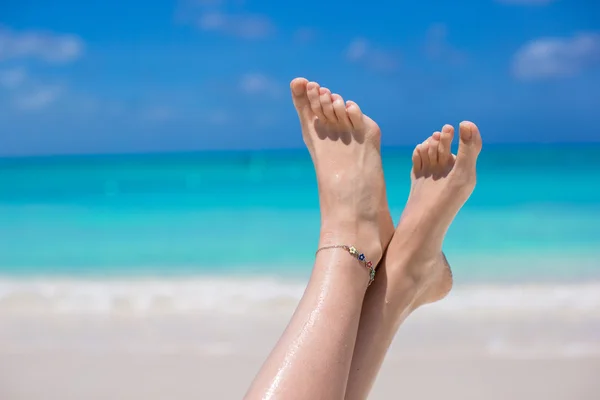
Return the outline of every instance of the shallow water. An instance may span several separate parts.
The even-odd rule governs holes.
[[[319,218],[315,179],[309,157],[304,150],[251,153],[235,152],[156,155],[97,156],[2,159],[0,165],[0,273],[7,275],[67,275],[226,274],[304,274],[309,270],[317,237]],[[525,279],[542,274],[542,278],[573,278],[600,275],[600,264],[589,265],[600,253],[600,145],[571,146],[490,146],[485,147],[479,163],[478,187],[450,230],[444,247],[449,259],[471,260],[453,266],[463,279],[474,277],[487,281],[506,278]],[[397,221],[409,189],[410,149],[384,149],[384,163],[391,207]],[[529,258],[527,265],[516,264],[500,265],[492,261],[498,258]],[[571,260],[571,265],[547,265],[553,260]],[[546,265],[543,271],[531,264],[537,258]]]
[[[140,277],[157,285],[135,286],[131,301],[138,302],[142,298],[155,298],[164,292],[185,296],[180,286],[192,277],[198,286],[188,291],[210,293],[210,279],[220,279],[221,290],[244,294],[249,302],[256,296],[297,297],[297,284],[281,285],[281,278],[295,282],[308,276],[317,239],[319,216],[315,179],[309,156],[304,150],[261,152],[237,152],[154,155],[88,156],[0,159],[0,272],[4,299],[25,299],[23,304],[32,304],[31,287],[23,288],[34,277],[45,279],[48,285],[38,286],[33,298],[55,298],[59,292],[76,303],[82,288],[98,294],[92,302],[111,302],[124,283]],[[489,146],[485,148],[479,163],[478,184],[474,194],[451,227],[444,246],[458,285],[556,284],[598,281],[600,274],[600,145],[568,146]],[[395,221],[400,214],[409,189],[410,148],[383,149],[389,199]],[[252,278],[243,291],[239,278]]]

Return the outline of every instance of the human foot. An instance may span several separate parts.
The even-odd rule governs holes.
[[[342,244],[354,245],[367,256],[375,266],[379,261],[384,248],[393,234],[394,229],[387,202],[380,153],[380,129],[374,121],[362,113],[358,105],[351,101],[344,102],[341,96],[303,78],[296,78],[291,83],[292,98],[301,123],[303,138],[311,156],[316,170],[321,211],[321,234],[319,246]]]
[[[454,134],[454,127],[445,124],[441,132],[434,132],[432,136],[416,147],[412,155],[411,188],[409,198],[397,229],[390,245],[390,252],[395,252],[398,247],[410,257],[410,262],[404,264],[404,270],[401,275],[412,279],[416,284],[415,306],[430,303],[445,297],[452,287],[452,275],[446,259],[441,250],[443,240],[447,230],[458,212],[473,192],[476,182],[476,162],[482,146],[482,141],[478,128],[471,122],[461,122],[459,130],[459,148],[456,156],[451,153],[450,149]]]

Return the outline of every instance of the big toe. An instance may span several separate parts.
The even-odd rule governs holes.
[[[477,159],[482,147],[482,139],[479,130],[475,124],[469,121],[464,121],[460,123],[459,132],[459,146],[456,158],[457,167],[463,169],[461,168],[475,169]]]
[[[311,108],[309,99],[307,93],[307,88],[308,80],[304,78],[296,78],[290,82],[290,88],[292,93],[292,97],[293,103],[295,107],[301,122],[305,122],[309,120],[313,115]]]

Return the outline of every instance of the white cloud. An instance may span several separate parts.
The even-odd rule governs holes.
[[[27,73],[25,69],[17,67],[18,68],[14,68],[0,71],[0,86],[10,89],[16,88],[20,86],[24,83],[27,78]]]
[[[394,71],[398,68],[399,62],[399,58],[397,55],[390,51],[374,47],[370,42],[363,38],[357,38],[351,42],[346,51],[346,57],[349,61],[362,64],[371,69],[382,72],[389,72]]]
[[[266,16],[258,14],[231,14],[214,11],[202,15],[198,22],[198,27],[205,31],[209,31],[220,32],[229,35],[247,39],[260,39],[271,35],[276,30],[271,20]]]
[[[36,110],[44,108],[57,100],[61,94],[62,90],[59,86],[49,86],[47,87],[40,87],[16,98],[15,103],[18,108],[24,110]]]
[[[425,54],[432,60],[438,61],[439,60],[446,62],[446,63],[459,64],[463,63],[466,59],[466,55],[449,43],[447,26],[444,24],[435,24],[430,26],[427,32],[425,46]]]
[[[263,74],[257,73],[250,73],[243,75],[240,81],[240,88],[243,93],[254,95],[267,95],[274,98],[279,97],[282,92],[278,83],[273,79]]]
[[[268,16],[261,14],[249,13],[244,10],[245,0],[180,0],[175,11],[175,16],[176,20],[182,23],[194,25],[202,31],[213,32],[244,39],[261,39],[269,36],[275,32],[276,28],[273,22]]]
[[[391,72],[397,70],[399,63],[399,58],[393,54],[389,52],[383,50],[377,49],[372,49],[369,54],[369,58],[366,62],[366,65],[370,68],[377,71],[384,72]]]
[[[518,5],[546,5],[558,1],[556,0],[496,0],[497,2],[505,4]]]
[[[367,40],[362,38],[358,38],[351,42],[347,49],[346,54],[347,58],[351,61],[358,61],[362,59],[366,56],[368,48],[369,48],[369,44]]]
[[[528,80],[564,77],[576,75],[590,67],[600,63],[600,34],[584,33],[567,38],[541,38],[528,43],[518,50],[513,59],[512,72],[519,79]]]
[[[6,28],[0,27],[0,61],[4,60],[30,58],[37,59],[51,63],[66,63],[71,62],[79,58],[83,52],[83,43],[81,39],[74,35],[57,34],[43,31],[24,31],[18,32]]]

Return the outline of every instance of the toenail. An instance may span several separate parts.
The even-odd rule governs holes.
[[[463,140],[468,141],[472,139],[473,135],[472,130],[469,128],[464,128],[463,131],[464,132],[462,135]]]
[[[294,85],[292,88],[293,93],[297,96],[302,95],[304,92],[303,88],[300,86]]]

